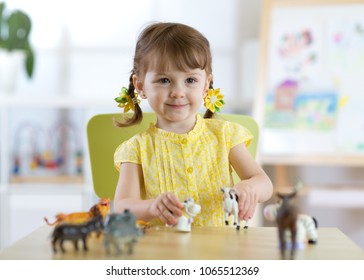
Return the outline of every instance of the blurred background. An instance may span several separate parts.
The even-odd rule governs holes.
[[[250,67],[244,68],[242,61],[249,58],[254,62],[255,58],[250,57],[255,54],[260,22],[261,1],[238,1],[232,0],[224,1],[174,1],[152,0],[122,1],[106,0],[102,3],[95,1],[46,1],[38,0],[32,1],[6,0],[9,9],[21,8],[31,16],[33,24],[31,38],[35,49],[36,61],[33,80],[27,80],[24,74],[17,87],[17,95],[35,99],[41,96],[60,96],[95,97],[104,99],[113,98],[122,86],[127,84],[132,62],[136,40],[139,33],[147,24],[156,21],[169,21],[182,22],[198,29],[209,39],[213,51],[215,84],[224,89],[227,101],[240,99],[239,104],[228,102],[228,106],[240,111],[250,111],[253,96],[251,76],[255,71],[257,63],[251,63]]]
[[[7,246],[43,224],[43,217],[53,218],[56,213],[88,210],[96,200],[92,188],[85,130],[87,122],[93,114],[119,112],[114,101],[121,87],[127,85],[137,36],[148,23],[155,21],[172,21],[191,25],[203,33],[210,41],[213,57],[214,87],[220,87],[225,96],[226,105],[223,113],[249,114],[260,120],[259,109],[261,102],[259,91],[262,84],[259,74],[263,4],[263,0],[137,0],[129,1],[106,0],[102,1],[68,0],[5,0],[6,10],[20,9],[28,14],[32,22],[30,40],[35,54],[33,75],[30,80],[24,71],[19,71],[15,90],[0,90],[0,248]],[[264,157],[257,158],[275,183],[275,189],[291,188],[300,177],[305,185],[297,201],[302,211],[316,217],[320,226],[337,227],[364,249],[364,228],[363,217],[364,207],[362,166],[332,165],[326,163],[312,166],[295,164],[282,167],[285,163],[264,162]],[[261,211],[257,211],[256,226],[271,225],[264,220]],[[337,186],[337,182],[350,182],[350,190]],[[41,167],[37,158],[40,153],[47,161]],[[314,188],[318,185],[335,185],[334,187]],[[143,109],[149,111],[148,105],[142,102]]]

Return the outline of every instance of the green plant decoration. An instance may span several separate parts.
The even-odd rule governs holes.
[[[31,29],[31,21],[28,15],[21,11],[17,10],[7,14],[5,12],[5,3],[0,1],[0,49],[4,49],[10,52],[16,50],[21,50],[25,52],[25,66],[26,72],[29,78],[31,78],[33,74],[34,66],[34,53],[30,45],[29,40],[29,36]]]

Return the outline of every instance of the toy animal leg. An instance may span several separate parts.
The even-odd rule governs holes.
[[[83,244],[83,248],[86,252],[88,250],[87,243],[87,236],[85,236],[82,238]]]
[[[228,217],[229,219],[229,213],[227,212],[225,212],[225,225],[229,225]]]
[[[56,247],[56,243],[58,239],[57,237],[54,237],[52,241],[53,252],[56,253],[57,251]]]
[[[116,254],[120,255],[123,254],[123,245],[124,245],[122,241],[118,240],[116,240],[114,241],[114,245],[116,252]],[[121,243],[123,244],[120,244]]]
[[[191,225],[186,217],[182,216],[178,218],[178,222],[176,226],[176,228],[178,231],[185,232],[190,232],[191,230]]]
[[[236,225],[236,230],[240,230],[240,221],[237,222],[239,223],[234,222],[234,225]]]
[[[110,255],[110,244],[109,235],[104,235],[104,247],[106,251],[107,254]]]
[[[249,220],[246,220],[245,222],[244,229],[248,229],[249,224],[248,226],[249,223]]]
[[[238,216],[235,212],[234,217],[234,224],[232,225],[238,225],[236,226],[240,228],[240,222],[238,218]]]
[[[62,253],[65,253],[65,250],[63,246],[64,239],[61,239],[59,243]]]
[[[284,255],[286,247],[285,234],[285,230],[280,228],[278,229],[279,239],[279,244],[280,248],[281,258],[284,259]]]
[[[291,232],[291,239],[292,245],[291,250],[291,254],[290,256],[292,260],[294,258],[294,256],[296,249],[296,241],[297,229],[296,227],[292,227]]]
[[[244,229],[248,229],[249,220],[246,220],[245,222]],[[236,229],[239,230],[240,230],[240,226],[241,222],[239,219]]]
[[[135,241],[133,240],[132,240],[126,244],[128,249],[128,254],[132,254],[133,253],[134,245]]]
[[[74,247],[75,250],[78,251],[78,240],[77,239],[73,241]]]

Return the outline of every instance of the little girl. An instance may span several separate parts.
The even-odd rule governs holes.
[[[116,150],[114,158],[115,164],[120,173],[114,200],[115,211],[120,212],[128,208],[141,220],[172,225],[177,224],[177,217],[182,215],[183,201],[190,197],[201,206],[201,213],[195,217],[194,226],[224,226],[224,217],[221,187],[234,187],[239,199],[239,219],[248,220],[253,216],[257,203],[267,201],[272,196],[272,185],[270,179],[250,155],[246,148],[253,138],[249,131],[240,125],[211,117],[222,107],[223,103],[219,89],[213,90],[212,59],[208,40],[199,32],[191,27],[176,23],[156,23],[148,26],[141,32],[136,45],[133,67],[129,82],[129,89],[125,88],[116,100],[126,113],[131,108],[134,112],[132,117],[115,123],[119,128],[136,124],[142,120],[142,113],[139,104],[138,95],[143,99],[147,99],[157,118],[156,123],[150,125],[149,129],[122,143]],[[242,179],[234,185],[232,178],[232,167]],[[203,102],[207,108],[204,119],[197,113]]]

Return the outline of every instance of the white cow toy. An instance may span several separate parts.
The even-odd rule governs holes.
[[[238,199],[234,189],[233,189],[229,187],[224,187],[226,188],[221,188],[222,193],[223,192],[224,196],[224,200],[223,204],[225,216],[225,224],[229,226],[229,216],[232,215],[234,216],[234,221],[233,225],[236,225],[236,229],[239,230],[240,228],[240,222],[238,215],[239,210],[238,209]],[[248,221],[246,221],[245,224],[244,229],[248,229]]]
[[[184,214],[176,219],[178,219],[178,224],[177,222],[176,229],[179,231],[186,232],[190,232],[191,230],[191,226],[193,222],[193,217],[200,213],[201,209],[201,205],[195,204],[193,198],[190,198],[185,201],[184,202]]]

